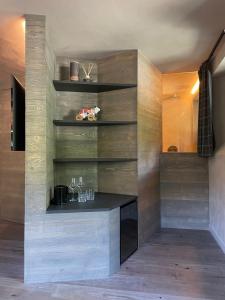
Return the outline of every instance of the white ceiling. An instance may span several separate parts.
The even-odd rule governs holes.
[[[225,0],[44,0],[0,0],[0,17],[4,15],[29,13],[46,15],[52,34],[53,45],[57,54],[95,58],[113,51],[129,49],[140,49],[146,57],[150,59],[161,71],[166,72],[191,71],[196,70],[209,53],[220,33],[225,27]]]

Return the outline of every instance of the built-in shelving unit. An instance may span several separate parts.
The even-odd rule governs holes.
[[[31,282],[65,281],[106,278],[119,270],[120,257],[124,261],[123,248],[130,249],[130,243],[126,238],[139,238],[140,245],[147,241],[160,226],[159,168],[158,164],[161,141],[161,74],[137,50],[119,51],[94,61],[94,66],[91,75],[95,82],[74,82],[57,80],[64,78],[69,79],[69,62],[77,56],[69,57],[55,57],[50,44],[46,45],[46,22],[44,16],[27,15],[26,48],[29,58],[26,67],[29,73],[36,76],[27,76],[27,105],[33,107],[33,100],[40,93],[40,100],[33,119],[29,112],[27,116],[26,136],[28,144],[32,146],[27,152],[26,183],[26,218],[35,222],[26,222],[25,281]],[[100,211],[89,213],[65,214],[46,216],[45,210],[53,194],[54,186],[61,185],[69,186],[72,177],[79,178],[81,175],[84,179],[84,184],[97,192],[96,201],[70,205],[79,206],[101,206],[101,209],[109,205],[110,197],[105,194],[117,195],[110,201],[115,209],[105,212]],[[137,125],[124,124],[120,126],[93,126],[89,123],[85,126],[55,126],[52,120],[73,120],[75,115],[81,108],[99,106],[101,110],[101,120],[123,122],[128,121],[137,122]],[[124,199],[129,196],[136,197],[131,207],[117,202],[118,194]],[[60,224],[60,231],[56,238],[55,232],[56,224]],[[34,157],[43,158],[45,163],[34,161]],[[85,62],[82,58],[81,64],[90,64],[90,59]],[[131,217],[139,225],[130,224]],[[57,209],[61,212],[63,199]],[[85,75],[82,68],[80,73],[81,79]],[[41,66],[36,73],[36,65]],[[31,263],[38,258],[37,264]],[[33,138],[41,134],[41,138]],[[138,207],[137,215],[136,200]],[[48,247],[51,242],[52,248]]]
[[[54,120],[53,123],[57,126],[103,126],[120,125],[133,125],[137,124],[137,121],[105,121],[101,120],[95,121],[82,121],[64,120]]]
[[[65,80],[54,80],[53,83],[56,90],[57,91],[64,91],[77,92],[94,93],[98,93],[111,91],[116,90],[131,88],[137,86],[134,84],[130,84],[110,83],[88,82],[81,82]]]
[[[54,175],[55,185],[65,184],[66,185],[70,182],[72,177],[76,177],[83,176],[85,182],[99,192],[131,195],[137,193],[136,183],[137,157],[137,80],[135,70],[136,59],[132,65],[131,69],[125,67],[126,63],[123,59],[118,66],[123,66],[117,75],[115,72],[119,67],[115,68],[115,61],[110,62],[110,67],[104,62],[100,62],[96,68],[96,73],[93,73],[94,82],[90,82],[63,80],[58,80],[62,74],[60,69],[63,64],[63,58],[59,58],[57,62],[56,73],[57,80],[52,80],[56,91],[56,116],[53,120],[55,136],[55,156],[53,160],[54,166]],[[81,120],[81,121],[73,119],[82,107],[92,107],[99,106],[101,110],[100,118],[95,121]],[[128,73],[123,73],[126,68]]]
[[[58,163],[71,163],[88,162],[122,162],[126,162],[137,161],[137,159],[135,158],[58,158],[53,160],[55,161],[53,162]]]

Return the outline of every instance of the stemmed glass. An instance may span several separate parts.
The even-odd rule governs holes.
[[[74,178],[73,177],[69,186],[69,190],[72,194],[72,198],[69,200],[72,202],[74,202],[78,200],[75,198],[75,194],[77,187],[76,183],[76,179]]]

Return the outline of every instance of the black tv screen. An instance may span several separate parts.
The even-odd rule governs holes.
[[[16,151],[25,151],[25,89],[16,77],[12,75],[11,84],[11,108],[12,114],[11,135],[11,150]]]

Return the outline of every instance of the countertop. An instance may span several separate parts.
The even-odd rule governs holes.
[[[56,213],[62,213],[83,212],[108,211],[118,207],[120,207],[129,203],[136,200],[138,196],[132,195],[113,194],[107,193],[96,193],[95,196],[95,200],[91,201],[91,200],[84,203],[72,202],[65,203],[61,205],[56,205],[50,204],[50,205],[47,210],[48,215],[49,214]]]

